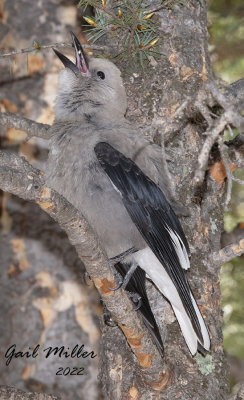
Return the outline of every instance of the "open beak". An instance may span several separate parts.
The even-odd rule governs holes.
[[[53,49],[55,53],[59,58],[62,62],[65,67],[70,69],[77,75],[80,71],[83,75],[88,76],[89,74],[88,61],[83,49],[78,39],[74,34],[72,31],[71,34],[75,51],[76,60],[76,64],[75,64],[64,55],[58,51],[54,49]]]

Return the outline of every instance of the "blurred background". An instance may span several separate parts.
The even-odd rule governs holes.
[[[243,0],[209,0],[208,23],[208,28],[210,36],[209,41],[209,49],[213,66],[215,77],[224,82],[229,84],[239,79],[244,77],[244,4]],[[230,354],[231,368],[231,384],[233,385],[239,378],[244,376],[244,306],[243,302],[244,292],[244,256],[235,259],[222,267],[221,277],[222,302],[224,314],[224,346],[226,351]],[[232,210],[225,213],[225,233],[223,236],[223,246],[240,237],[244,237],[244,187],[233,181],[233,189],[231,205]],[[234,173],[239,178],[244,179],[244,169],[240,169]],[[229,137],[229,132],[225,132],[227,140]]]

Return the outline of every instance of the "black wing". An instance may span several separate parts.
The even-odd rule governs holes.
[[[141,303],[140,307],[138,311],[141,315],[144,323],[153,337],[155,343],[161,355],[163,356],[164,347],[159,331],[158,327],[150,306],[147,295],[145,285],[146,275],[145,271],[138,266],[131,277],[130,281],[128,283],[124,289],[129,292],[138,294],[141,298]],[[114,266],[123,279],[130,267],[130,265],[121,262],[114,265]]]
[[[149,177],[147,177],[135,163],[107,143],[101,142],[95,146],[94,150],[99,161],[102,167],[114,185],[120,193],[124,204],[132,220],[149,246],[166,270],[177,290],[191,321],[195,331],[202,343],[203,339],[199,321],[191,299],[192,293],[174,244],[172,237],[172,232],[180,239],[180,243],[183,253],[189,252],[189,247],[185,236],[179,221],[173,210],[160,189]]]

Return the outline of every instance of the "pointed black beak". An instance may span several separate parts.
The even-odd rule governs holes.
[[[81,44],[80,43],[78,39],[74,34],[73,32],[70,32],[73,40],[73,45],[75,49],[76,61],[76,66],[83,74],[88,75],[89,70],[88,65],[88,60],[86,55],[85,54]]]
[[[77,75],[78,72],[79,74],[79,70],[75,64],[71,61],[64,55],[55,49],[52,50],[55,52],[55,53],[59,58],[62,62],[65,67],[70,69]]]
[[[71,69],[76,75],[80,72],[84,75],[88,76],[89,75],[88,62],[87,58],[81,45],[78,39],[74,34],[72,31],[71,34],[75,51],[76,60],[76,64],[75,64],[64,55],[55,49],[53,49],[55,53],[59,58],[62,62],[65,67]]]

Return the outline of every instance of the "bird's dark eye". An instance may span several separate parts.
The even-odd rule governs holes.
[[[104,72],[100,71],[98,71],[97,74],[98,77],[103,80],[105,79],[105,75]]]

